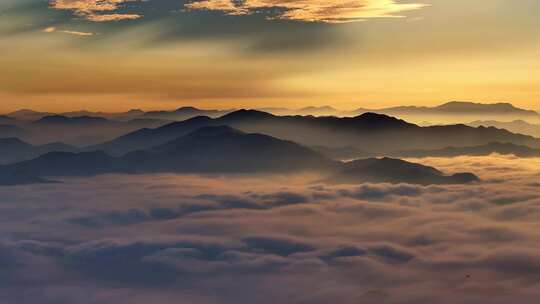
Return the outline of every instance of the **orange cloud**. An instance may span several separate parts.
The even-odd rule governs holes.
[[[51,0],[50,3],[51,7],[55,9],[66,10],[71,10],[78,16],[94,22],[102,22],[126,20],[140,19],[141,15],[135,14],[117,14],[103,13],[106,12],[110,12],[118,9],[120,5],[126,2],[135,1],[133,0]]]
[[[348,0],[344,1],[326,0],[300,0],[294,1],[272,0],[247,0],[243,1],[227,0],[196,0],[186,5],[187,10],[204,10],[221,11],[229,15],[246,15],[269,9],[279,9],[283,11],[273,18],[279,19],[305,21],[309,22],[342,23],[360,21],[371,18],[390,18],[403,17],[402,13],[406,11],[416,10],[427,6],[426,4],[412,3],[399,3],[395,0]]]

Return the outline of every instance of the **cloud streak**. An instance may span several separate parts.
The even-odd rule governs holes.
[[[55,27],[48,27],[42,30],[43,33],[54,33],[58,32],[73,35],[83,37],[87,37],[95,35],[96,34],[91,32],[87,32],[68,30],[59,30]]]
[[[243,1],[225,0],[195,0],[185,5],[188,10],[201,10],[220,11],[229,15],[247,15],[257,13],[263,13],[267,14],[269,19],[277,19],[310,22],[337,23],[344,23],[361,21],[372,18],[396,18],[403,17],[404,12],[421,9],[427,5],[416,3],[399,3],[393,0],[350,0],[337,2],[330,0],[308,0],[290,1],[268,0],[247,0]]]

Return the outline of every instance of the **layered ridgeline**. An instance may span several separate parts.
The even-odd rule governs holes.
[[[525,134],[540,138],[540,124],[529,123],[529,122],[523,120],[501,121],[489,120],[484,121],[474,121],[467,124],[468,125],[475,127],[483,126],[488,127],[494,127],[508,130],[515,133]]]
[[[170,123],[170,121],[164,120],[144,118],[137,118],[125,121],[111,120],[103,117],[87,116],[80,116],[48,115],[33,121],[17,120],[13,118],[5,121],[12,123],[9,125],[0,125],[0,138],[11,137],[16,137],[35,144],[43,144],[60,141],[71,145],[82,146],[102,142],[145,127],[154,128]],[[36,114],[29,117],[36,117]]]
[[[507,120],[508,118],[515,119],[540,120],[540,114],[535,111],[519,108],[509,103],[494,103],[490,104],[467,102],[453,101],[433,107],[403,106],[394,107],[372,110],[374,109],[360,109],[347,113],[349,115],[358,115],[367,112],[372,112],[400,117],[411,120],[418,121],[428,121],[433,120],[434,122],[455,121],[461,121],[473,118],[473,120],[482,119],[498,119]]]
[[[153,119],[178,121],[200,116],[218,117],[234,111],[234,109],[226,110],[202,109],[188,106],[172,110],[150,111],[146,112],[138,109],[135,109],[124,112],[113,113],[86,111],[87,110],[58,113],[42,112],[25,109],[12,112],[0,116],[0,123],[4,123],[2,119],[11,119],[12,121],[27,122],[33,122],[49,116],[61,116],[69,118],[89,117],[100,118],[104,118],[108,120],[121,121],[128,121],[136,119]]]
[[[402,106],[382,108],[360,108],[350,111],[337,109],[330,106],[311,106],[294,109],[279,107],[270,107],[255,109],[263,112],[267,112],[276,115],[328,116],[347,117],[352,117],[367,113],[375,113],[401,117],[409,119],[411,118],[428,120],[434,117],[445,117],[462,122],[464,118],[474,117],[474,120],[494,120],[501,119],[506,122],[510,119],[540,120],[540,114],[536,111],[519,108],[509,103],[480,103],[461,101],[452,101],[434,107],[420,106]],[[115,113],[84,111],[78,111],[59,113],[40,112],[24,109],[0,116],[0,124],[3,117],[25,121],[35,121],[47,116],[58,115],[69,117],[78,117],[85,116],[106,118],[111,120],[126,121],[139,118],[144,118],[179,121],[199,116],[206,116],[215,118],[235,111],[235,109],[202,109],[190,106],[185,106],[174,110],[146,111],[136,109],[125,112]]]
[[[31,159],[50,152],[74,152],[78,150],[75,147],[61,143],[53,143],[42,145],[33,145],[25,142],[17,138],[0,138],[0,164],[7,164]]]
[[[100,151],[75,153],[63,152],[54,152],[45,154],[35,159],[10,165],[0,166],[0,184],[9,185],[48,181],[48,177],[75,176],[89,176],[108,173],[240,173],[248,174],[257,173],[283,173],[316,172],[327,176],[327,181],[334,183],[360,183],[368,181],[398,183],[402,182],[423,184],[462,183],[476,181],[477,177],[471,174],[460,174],[448,176],[433,168],[398,160],[382,159],[372,159],[361,162],[344,163],[331,160],[310,149],[290,141],[278,139],[267,135],[246,133],[227,126],[202,127],[180,137],[148,149],[131,152],[122,156],[114,157]]]
[[[141,129],[105,143],[88,147],[87,150],[101,150],[113,155],[121,155],[136,150],[149,149],[180,137],[202,127],[209,126],[227,125],[248,133],[260,133],[287,140],[293,141],[306,146],[313,146],[331,148],[350,147],[371,155],[386,155],[395,151],[417,149],[439,149],[450,146],[460,147],[480,145],[495,142],[506,142],[540,149],[540,140],[530,136],[515,134],[505,130],[489,127],[472,127],[464,125],[450,125],[421,127],[396,118],[380,114],[368,113],[348,118],[301,116],[276,116],[268,113],[252,110],[239,110],[217,118],[213,118],[202,116],[179,122],[172,123],[155,129]]]

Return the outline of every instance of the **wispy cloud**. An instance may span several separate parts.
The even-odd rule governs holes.
[[[229,15],[245,15],[263,12],[270,14],[270,19],[280,19],[313,22],[336,23],[343,23],[360,21],[371,18],[390,18],[403,17],[402,12],[420,9],[426,6],[425,4],[415,3],[400,3],[394,0],[350,0],[344,1],[322,0],[303,0],[293,1],[271,0],[248,0],[244,1],[226,0],[197,0],[185,5],[188,10],[204,10],[221,11]]]
[[[90,32],[86,32],[70,30],[59,30],[55,27],[48,27],[44,29],[43,28],[42,32],[47,33],[63,33],[77,36],[86,37],[95,35],[95,33]]]
[[[135,1],[133,0],[51,0],[50,4],[52,8],[63,10],[71,10],[79,17],[95,22],[102,22],[126,20],[131,20],[140,18],[142,16],[138,14],[130,14],[110,13],[117,10],[125,3]]]

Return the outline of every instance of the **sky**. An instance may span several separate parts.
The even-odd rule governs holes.
[[[510,102],[522,107],[540,110],[540,18],[540,2],[536,0],[346,0],[342,1],[320,0],[279,1],[274,0],[1,0],[0,9],[0,113],[22,108],[50,111],[89,110],[121,111],[134,108],[149,109],[167,109],[189,104],[204,108],[223,108],[328,105],[343,109],[404,105],[434,105],[453,100],[467,100],[481,102]]]

